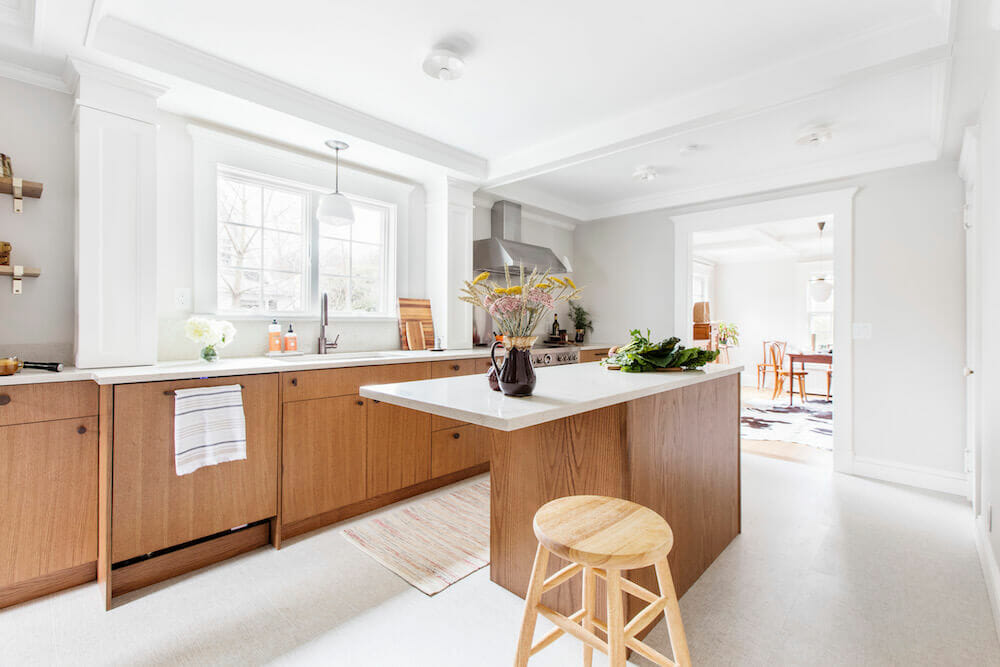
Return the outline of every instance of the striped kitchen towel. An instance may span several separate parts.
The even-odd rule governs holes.
[[[189,474],[202,467],[246,459],[246,433],[241,384],[175,390],[175,418],[174,423],[175,467],[177,476]]]

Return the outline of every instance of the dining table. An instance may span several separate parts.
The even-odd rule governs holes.
[[[822,364],[829,365],[832,369],[832,364],[833,356],[832,352],[814,352],[794,353],[790,352],[786,354],[789,364],[788,369],[790,373],[794,370],[795,363],[800,363],[800,370],[805,370],[805,363]],[[793,406],[794,394],[793,389],[794,383],[789,380],[789,405]]]

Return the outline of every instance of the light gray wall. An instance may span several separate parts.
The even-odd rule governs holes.
[[[32,361],[71,361],[74,332],[74,197],[75,159],[72,117],[73,101],[70,95],[0,78],[0,151],[12,157],[15,176],[45,184],[41,199],[24,199],[24,213],[14,215],[11,196],[0,196],[0,240],[13,243],[12,263],[41,268],[42,276],[23,280],[23,295],[12,296],[10,279],[0,279],[0,355],[16,354]]]
[[[673,320],[673,228],[668,215],[719,208],[856,185],[854,239],[854,321],[873,324],[873,339],[854,341],[854,439],[856,456],[924,472],[959,475],[963,472],[964,426],[964,262],[961,217],[963,187],[952,162],[940,162],[911,166],[812,186],[678,210],[629,215],[581,225],[576,232],[576,263],[588,280],[588,304],[595,316],[596,339],[621,342],[630,328],[651,328],[656,338],[677,334]]]
[[[574,268],[585,288],[582,302],[593,316],[594,326],[593,340],[615,344],[627,342],[629,329],[651,330],[653,337],[659,339],[674,335],[674,293],[673,284],[674,228],[667,212],[658,211],[622,216],[583,224],[576,228]]]

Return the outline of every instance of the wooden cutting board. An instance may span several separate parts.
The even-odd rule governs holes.
[[[420,321],[410,320],[405,322],[405,330],[407,347],[411,350],[421,350],[426,349],[426,342],[424,336],[422,324]]]
[[[430,301],[426,299],[399,298],[399,313],[401,348],[405,350],[418,349],[426,349],[434,345],[435,337]],[[415,322],[419,324],[423,334],[423,348],[415,348],[410,346],[407,335],[407,322]],[[416,344],[419,345],[419,339],[416,339]]]

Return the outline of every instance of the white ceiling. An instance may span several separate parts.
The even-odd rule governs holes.
[[[717,231],[693,232],[692,237],[692,249],[694,257],[717,264],[777,261],[808,261],[831,260],[833,255],[834,221],[818,217],[775,222],[722,229]],[[819,232],[817,224],[821,220],[826,222],[823,233]]]
[[[713,0],[685,3],[639,0],[614,6],[594,0],[509,1],[501,4],[450,0],[347,2],[340,0],[292,0],[278,4],[256,0],[43,0],[0,0],[0,73],[56,88],[66,55],[84,58],[165,84],[170,89],[160,102],[165,110],[290,145],[316,150],[324,137],[337,136],[352,142],[351,160],[416,178],[429,168],[468,180],[492,193],[583,220],[705,201],[934,159],[940,156],[957,5],[948,0],[762,0],[749,3]],[[450,83],[429,79],[419,67],[428,50],[446,43],[464,54],[466,76]],[[793,140],[803,124],[832,123],[834,140],[816,148],[796,147]],[[630,176],[640,164],[654,164],[661,176],[645,184]],[[705,149],[683,158],[678,148],[693,142]]]

